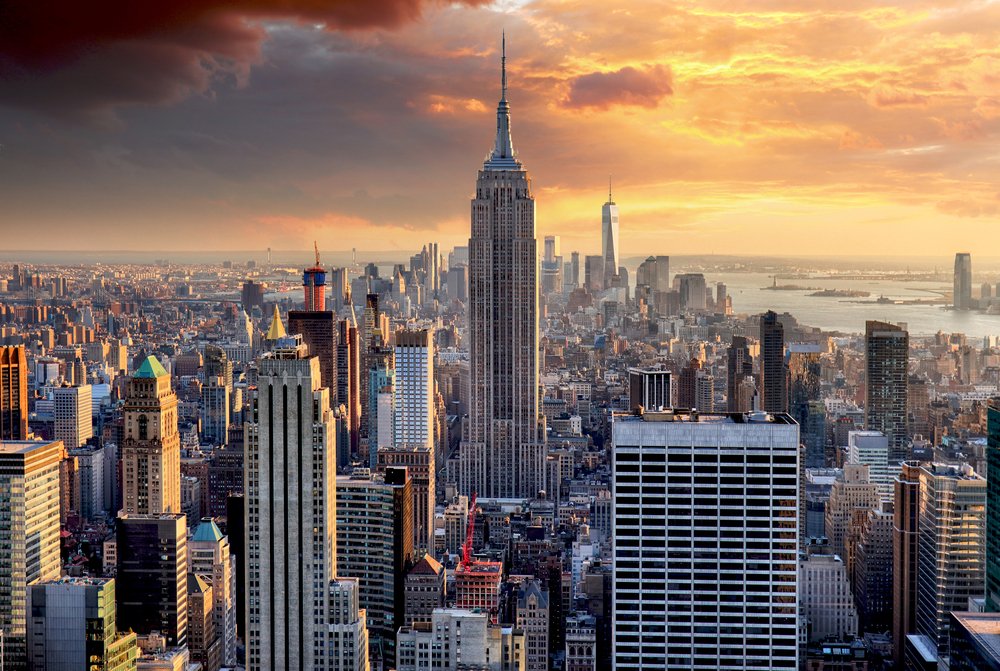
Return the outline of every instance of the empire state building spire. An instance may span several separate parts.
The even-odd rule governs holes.
[[[505,45],[505,33],[502,37],[501,64],[501,96],[497,110],[497,127],[494,147],[484,164],[484,169],[491,170],[502,170],[521,169],[521,164],[517,159],[513,148],[510,129],[510,107],[506,97],[507,87]]]

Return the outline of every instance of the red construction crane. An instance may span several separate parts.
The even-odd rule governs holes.
[[[462,548],[462,565],[468,567],[471,559],[474,528],[476,503],[476,493],[473,492],[469,506],[467,530],[466,538]]]

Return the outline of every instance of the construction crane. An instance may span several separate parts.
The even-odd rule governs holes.
[[[468,515],[467,532],[465,541],[462,547],[462,565],[469,568],[471,557],[475,518],[476,498],[476,492],[473,492],[470,503]]]
[[[316,267],[320,267],[320,255],[318,249],[318,245],[316,241],[314,240],[315,262]]]

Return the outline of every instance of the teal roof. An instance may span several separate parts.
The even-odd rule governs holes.
[[[154,356],[150,355],[143,362],[134,375],[135,378],[156,378],[169,375],[166,370]]]
[[[203,519],[197,528],[190,540],[196,542],[217,542],[223,539],[223,534],[213,520],[209,519]]]

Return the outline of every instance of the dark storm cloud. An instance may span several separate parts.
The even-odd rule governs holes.
[[[0,103],[37,109],[61,115],[100,114],[120,105],[173,103],[195,93],[205,93],[220,79],[237,83],[245,79],[251,65],[259,60],[260,47],[265,35],[261,21],[291,21],[319,25],[329,30],[396,27],[416,19],[427,5],[441,4],[439,0],[182,0],[141,2],[113,0],[96,4],[70,0],[7,0],[0,8]],[[460,0],[467,5],[481,4],[484,0]]]
[[[663,97],[672,94],[672,79],[670,69],[659,64],[641,69],[631,66],[627,66],[612,72],[596,72],[583,75],[571,81],[569,93],[564,102],[566,106],[582,108],[586,107],[604,109],[614,105],[649,107],[655,107]]]

